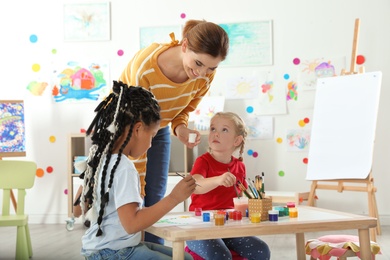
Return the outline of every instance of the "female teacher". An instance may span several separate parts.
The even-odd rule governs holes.
[[[228,34],[217,24],[203,20],[188,20],[184,26],[181,42],[175,40],[175,35],[171,33],[171,43],[163,44],[154,43],[147,47],[138,51],[121,74],[119,80],[131,86],[140,86],[149,90],[154,94],[161,108],[161,122],[159,131],[153,139],[151,147],[148,152],[134,161],[141,178],[141,188],[145,206],[151,206],[163,198],[166,190],[170,157],[170,148],[171,142],[169,125],[170,123],[173,134],[187,147],[192,148],[200,143],[200,132],[187,128],[188,124],[189,113],[195,110],[202,98],[207,94],[219,63],[226,58],[229,46]],[[163,239],[145,232],[145,241],[163,244]],[[196,133],[197,137],[195,143],[188,143],[189,133]]]

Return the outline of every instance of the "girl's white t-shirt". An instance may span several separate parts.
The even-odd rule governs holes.
[[[118,250],[123,248],[135,246],[139,244],[141,240],[141,231],[134,234],[128,234],[121,224],[117,211],[118,208],[125,204],[134,202],[138,203],[141,209],[144,201],[140,195],[140,182],[139,175],[132,161],[126,156],[122,154],[121,160],[114,174],[113,184],[109,191],[109,201],[104,210],[105,210],[101,227],[103,234],[97,238],[96,234],[98,229],[97,223],[91,223],[90,227],[82,237],[82,244],[81,255],[88,256],[102,249],[107,248],[114,250]],[[112,154],[109,165],[107,169],[107,174],[105,180],[105,191],[107,191],[111,171],[118,157],[118,154]],[[98,210],[100,210],[100,199],[101,183],[99,182],[97,192],[97,200]],[[99,180],[101,180],[102,168],[99,173]]]

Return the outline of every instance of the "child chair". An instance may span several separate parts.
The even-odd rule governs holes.
[[[338,258],[336,259],[344,260],[348,257],[356,257],[356,256],[360,258],[360,254],[359,237],[351,235],[327,235],[315,239],[311,239],[307,241],[305,246],[306,254],[311,256],[311,260],[317,259],[324,260],[328,260],[333,256]],[[381,254],[379,245],[375,242],[371,241],[372,260],[374,260],[376,254]]]
[[[0,216],[0,227],[13,226],[17,227],[16,250],[16,254],[15,259],[27,259],[32,257],[32,248],[30,234],[28,224],[28,216],[24,212],[26,189],[33,187],[35,179],[37,166],[36,166],[35,162],[14,160],[0,160],[0,187],[3,191],[2,212]],[[10,214],[11,189],[17,189],[17,202],[15,212],[15,214]]]
[[[187,245],[185,248],[185,252],[189,253],[193,258],[195,260],[204,260],[203,258],[194,252],[189,249]],[[235,260],[247,260],[246,258],[242,257],[235,252],[231,250],[230,251],[232,255],[232,259]]]

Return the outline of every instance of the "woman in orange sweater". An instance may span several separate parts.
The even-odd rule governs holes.
[[[141,192],[144,197],[144,206],[151,206],[163,198],[166,190],[170,157],[170,124],[173,134],[187,147],[192,148],[200,143],[200,132],[187,128],[188,124],[189,113],[195,110],[202,98],[207,94],[219,64],[226,58],[229,46],[228,34],[217,24],[201,20],[188,20],[183,29],[183,37],[181,41],[176,40],[174,33],[170,34],[172,42],[164,44],[154,43],[147,47],[138,51],[121,74],[119,80],[129,85],[140,86],[149,90],[154,94],[161,108],[161,118],[160,129],[153,140],[152,145],[148,152],[135,160],[134,162],[140,175],[142,188]],[[145,241],[163,244],[163,240],[150,234],[145,233]],[[196,133],[197,137],[195,143],[188,143],[189,133]]]

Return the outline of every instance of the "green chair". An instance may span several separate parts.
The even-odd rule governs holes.
[[[24,211],[26,190],[33,187],[35,179],[37,166],[35,162],[30,161],[12,160],[0,160],[0,188],[3,192],[2,211],[0,217],[0,227],[17,226],[16,251],[15,259],[28,259],[32,257],[32,248],[30,234],[28,224],[28,215],[26,215]],[[10,209],[12,189],[17,190],[17,201],[15,213],[11,214]]]

